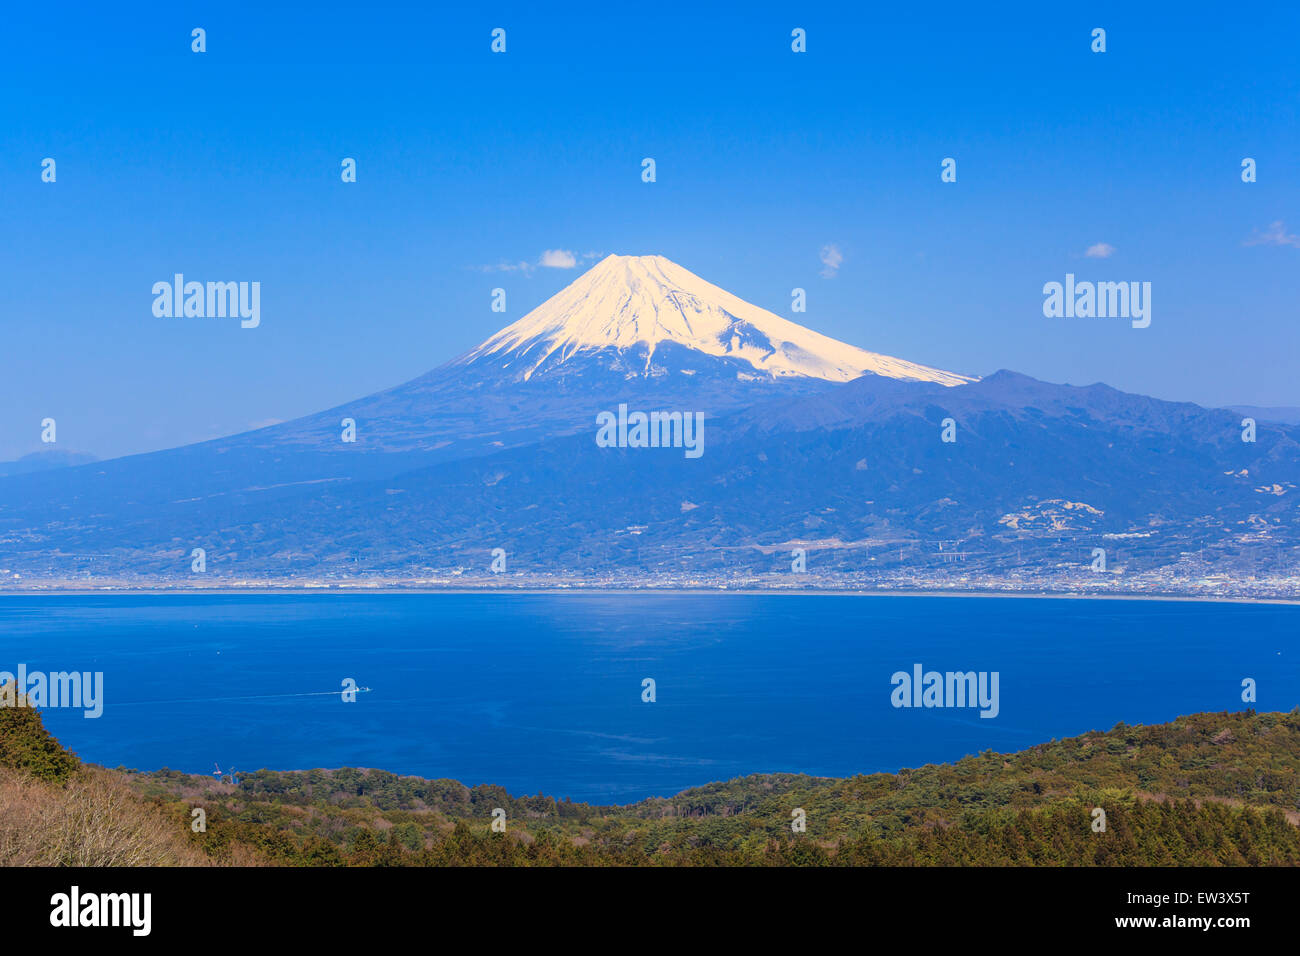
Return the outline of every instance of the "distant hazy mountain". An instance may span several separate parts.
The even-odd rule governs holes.
[[[417,380],[315,416],[219,441],[77,469],[0,479],[0,568],[29,575],[131,575],[189,578],[191,548],[204,547],[212,579],[485,573],[491,548],[505,549],[510,571],[545,575],[789,573],[793,549],[806,551],[809,572],[894,571],[954,579],[977,570],[1021,581],[1089,566],[1095,548],[1107,551],[1109,574],[1140,570],[1183,581],[1216,574],[1238,580],[1295,573],[1300,537],[1300,428],[1259,419],[1255,442],[1243,442],[1240,412],[1158,400],[1097,386],[1052,385],[1006,370],[978,381],[844,345],[746,304],[658,257],[611,257],[534,311],[472,351]],[[703,455],[689,459],[680,448],[601,447],[595,417],[622,404],[641,411],[706,412]],[[339,440],[343,418],[356,420],[357,443]]]
[[[1294,406],[1271,407],[1253,406],[1229,406],[1230,410],[1247,417],[1251,417],[1259,421],[1275,422],[1289,424],[1300,424],[1300,407]]]
[[[0,477],[46,471],[90,463],[100,460],[91,453],[50,449],[31,453],[9,462],[0,462]]]

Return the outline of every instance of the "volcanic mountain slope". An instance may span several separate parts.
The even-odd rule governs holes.
[[[1243,442],[1236,414],[1126,394],[1101,385],[1080,388],[1043,383],[1008,371],[961,388],[864,376],[824,394],[773,402],[706,422],[703,456],[690,460],[681,448],[603,448],[593,440],[596,428],[489,455],[440,463],[396,476],[251,498],[235,514],[206,502],[176,503],[163,515],[142,512],[109,526],[60,526],[50,535],[66,555],[100,553],[114,569],[158,576],[188,574],[188,548],[203,546],[212,576],[325,576],[375,571],[394,578],[486,572],[489,550],[500,546],[510,554],[510,572],[541,575],[748,575],[788,571],[793,548],[805,548],[810,570],[820,572],[897,571],[1041,575],[1087,568],[1097,546],[1109,551],[1112,573],[1169,569],[1196,555],[1198,575],[1222,565],[1240,573],[1293,573],[1300,536],[1300,428],[1260,425],[1255,443]]]
[[[974,379],[869,351],[834,340],[744,301],[660,256],[609,256],[531,312],[464,355],[408,383],[315,416],[249,436],[249,440],[335,445],[342,416],[364,423],[364,442],[386,451],[439,450],[443,457],[455,457],[585,429],[595,411],[620,404],[671,406],[715,415],[773,397],[813,394],[865,374],[954,386]]]
[[[1263,571],[1293,568],[1300,535],[1300,428],[1261,426],[1256,443],[1242,443],[1238,417],[1231,413],[1129,395],[1104,386],[1058,387],[1005,371],[962,389],[865,377],[824,395],[771,403],[707,425],[704,455],[692,461],[679,449],[598,448],[590,434],[409,473],[353,499],[355,523],[343,499],[318,502],[317,521],[332,512],[358,545],[369,537],[387,544],[361,557],[377,567],[483,565],[488,546],[510,550],[518,570],[759,573],[788,567],[792,547],[809,548],[819,569],[841,571],[938,564],[941,545],[985,568],[1087,566],[1094,547],[1104,547],[1134,568],[1169,567],[1190,552]],[[942,441],[945,419],[953,419],[955,442]]]
[[[68,509],[111,515],[133,510],[152,511],[195,498],[235,511],[257,496],[277,497],[292,489],[395,475],[437,462],[486,454],[585,429],[596,411],[626,403],[641,407],[689,409],[715,415],[771,398],[815,394],[862,374],[956,385],[972,379],[846,345],[749,304],[659,256],[610,256],[537,308],[468,353],[406,383],[311,416],[227,438],[50,474],[40,480],[0,482],[0,529],[69,516]],[[355,442],[342,442],[344,418],[355,421]]]

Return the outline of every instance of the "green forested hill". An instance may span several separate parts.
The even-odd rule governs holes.
[[[218,859],[242,842],[283,863],[484,864],[878,864],[1187,865],[1300,863],[1300,714],[1299,709],[1288,714],[1206,713],[1155,726],[1127,726],[1039,745],[1016,754],[986,753],[949,764],[841,779],[785,774],[748,776],[622,807],[599,807],[542,797],[511,797],[503,789],[354,769],[241,774],[239,788],[169,771],[131,775],[131,786],[179,816],[193,806],[207,807],[209,832],[194,837],[199,846]],[[506,833],[491,832],[492,812],[505,810]],[[1105,811],[1105,832],[1093,831],[1095,807]],[[802,809],[807,830],[792,831],[792,814]]]
[[[512,797],[502,789],[355,769],[241,773],[238,785],[168,770],[142,773],[84,765],[49,736],[34,709],[0,707],[0,859],[7,863],[115,865],[148,864],[412,865],[1300,865],[1300,713],[1203,713],[1155,726],[1119,726],[1009,754],[984,753],[951,763],[841,779],[782,774],[747,776],[625,806],[594,806],[544,797]],[[504,833],[491,829],[495,809],[505,811]]]

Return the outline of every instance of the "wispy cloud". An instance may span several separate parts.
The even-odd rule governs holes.
[[[1089,258],[1098,258],[1103,259],[1110,258],[1116,252],[1116,248],[1108,243],[1104,242],[1099,242],[1087,248],[1084,255]]]
[[[1281,219],[1270,224],[1268,228],[1262,231],[1256,229],[1252,237],[1242,243],[1247,246],[1264,245],[1289,246],[1300,248],[1300,235],[1287,233]]]
[[[569,250],[559,249],[546,249],[535,262],[521,260],[514,262],[503,261],[492,265],[480,265],[472,267],[476,271],[488,273],[499,272],[519,272],[529,276],[539,268],[569,269],[604,257],[604,254],[592,251],[579,255]]]
[[[826,278],[835,278],[844,259],[843,255],[837,245],[832,243],[824,246],[818,256],[824,267],[820,274]]]
[[[532,264],[524,261],[520,261],[515,263],[502,262],[494,265],[481,265],[472,267],[477,271],[488,273],[495,272],[511,272],[520,271],[526,273],[531,272],[534,267]]]

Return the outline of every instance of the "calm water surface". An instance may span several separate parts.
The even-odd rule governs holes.
[[[710,594],[445,594],[332,595],[0,596],[0,670],[101,671],[106,675],[104,716],[85,720],[79,711],[46,710],[46,723],[63,743],[89,760],[111,766],[210,772],[215,761],[242,769],[362,766],[597,802],[624,802],[749,773],[779,771],[845,776],[949,760],[986,749],[1006,751],[1115,724],[1160,722],[1193,711],[1242,709],[1241,679],[1258,681],[1258,710],[1288,710],[1300,703],[1300,607],[1179,602]],[[928,669],[1000,672],[1000,715],[982,720],[974,709],[894,709],[890,676],[917,663]],[[347,676],[374,690],[349,703],[321,692],[336,691]],[[657,702],[642,703],[642,680],[656,680]]]

